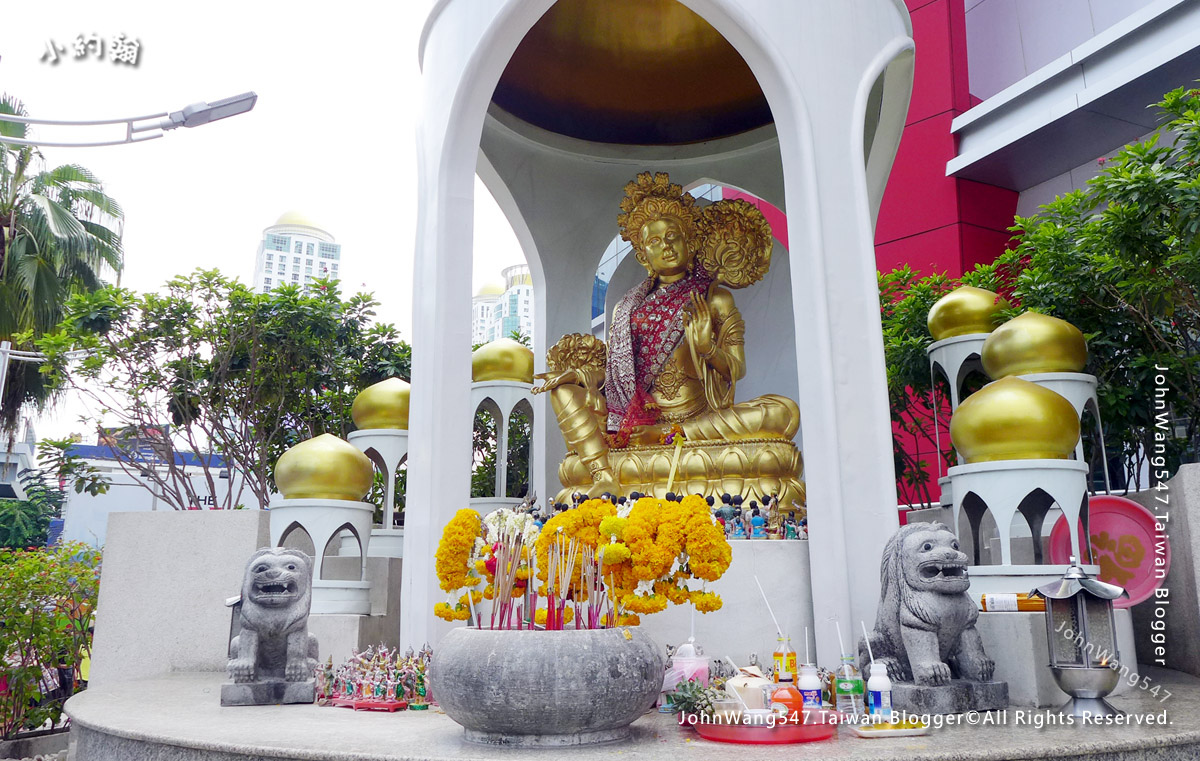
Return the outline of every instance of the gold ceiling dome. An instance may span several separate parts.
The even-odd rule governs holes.
[[[354,446],[332,434],[323,434],[294,445],[280,457],[275,467],[275,480],[278,489],[285,499],[328,499],[360,501],[372,487],[374,476],[374,467],[370,459]]]
[[[950,426],[951,440],[968,464],[1001,460],[1038,459],[1066,459],[1073,453],[1080,438],[1080,422],[1074,407],[1065,397],[1031,382],[1015,377],[1009,377],[994,382],[968,397],[953,414]]]
[[[532,383],[534,368],[534,356],[531,349],[509,338],[502,338],[486,344],[475,350],[472,355],[472,381],[477,382],[500,380]]]
[[[994,379],[1015,375],[1057,372],[1079,372],[1084,369],[1087,359],[1086,341],[1081,331],[1069,322],[1050,316],[1027,311],[996,329],[985,342],[981,354],[985,372]]]
[[[361,430],[372,429],[408,429],[410,384],[397,377],[392,377],[368,387],[358,394],[352,405],[351,415],[357,428]]]
[[[1002,297],[991,291],[971,286],[961,286],[938,300],[930,309],[927,319],[928,328],[935,341],[962,335],[980,333],[989,333],[995,329],[999,312],[1009,307],[1009,303]]]
[[[769,124],[773,119],[764,94],[745,60],[713,26],[677,0],[559,0],[537,21],[514,52],[494,91],[492,102],[509,113],[540,128],[579,139],[609,143],[654,145],[698,142],[725,137]]]

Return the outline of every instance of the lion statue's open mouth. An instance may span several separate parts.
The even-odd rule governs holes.
[[[252,599],[260,604],[273,606],[283,604],[295,598],[299,592],[297,580],[293,578],[284,579],[255,581],[252,586]]]
[[[954,580],[968,580],[966,564],[954,561],[928,561],[918,565],[918,573],[923,580],[930,581],[955,579]]]

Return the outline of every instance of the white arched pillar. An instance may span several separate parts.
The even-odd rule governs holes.
[[[756,75],[775,119],[774,126],[710,143],[675,146],[604,146],[552,135],[487,110],[492,92],[512,53],[553,0],[444,0],[435,5],[423,34],[424,109],[418,132],[421,200],[414,285],[412,436],[401,646],[417,645],[436,634],[431,611],[437,598],[432,557],[442,525],[466,501],[470,451],[469,368],[470,259],[473,179],[481,152],[530,232],[539,336],[534,336],[540,370],[545,347],[565,332],[588,332],[592,283],[597,262],[612,236],[623,185],[640,170],[668,171],[682,185],[710,176],[752,191],[787,212],[794,326],[779,326],[782,339],[795,341],[809,503],[812,565],[827,571],[813,588],[815,631],[821,662],[836,662],[837,646],[831,617],[849,625],[873,618],[878,596],[878,557],[898,524],[873,244],[873,222],[903,122],[911,79],[911,28],[901,0],[681,0],[725,36]],[[547,465],[559,462],[564,445],[550,426],[541,425]]]

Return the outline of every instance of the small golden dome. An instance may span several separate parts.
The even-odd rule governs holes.
[[[486,297],[502,295],[505,291],[505,286],[503,282],[499,281],[494,281],[484,284],[475,295],[477,297]]]
[[[369,458],[351,444],[331,434],[324,434],[299,443],[288,450],[276,462],[275,479],[278,489],[285,499],[328,499],[360,501],[372,487],[375,469]]]
[[[930,309],[927,320],[928,328],[935,341],[957,336],[976,333],[988,333],[995,329],[998,311],[1009,307],[1008,302],[994,292],[970,286],[961,286],[938,300]]]
[[[318,230],[323,229],[305,215],[295,210],[291,210],[284,213],[277,219],[274,226],[291,225],[310,227]]]
[[[477,382],[499,380],[533,383],[534,357],[532,350],[509,338],[502,338],[479,347],[472,354],[472,381]]]
[[[408,429],[410,384],[397,377],[391,377],[369,387],[358,394],[352,405],[351,415],[357,428],[361,430],[370,429]]]
[[[1014,375],[1056,372],[1081,372],[1088,361],[1086,342],[1081,331],[1070,323],[1054,317],[1027,311],[996,329],[985,342],[981,354],[984,369],[991,378],[996,379]]]
[[[990,384],[966,399],[953,414],[950,426],[951,441],[967,463],[1025,459],[1067,459],[1074,451],[1080,437],[1079,417],[1070,401],[1055,392],[1019,378],[1009,377]]]

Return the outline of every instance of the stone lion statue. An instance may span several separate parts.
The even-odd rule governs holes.
[[[306,630],[311,603],[312,566],[309,557],[301,551],[281,548],[265,548],[256,552],[249,560],[242,585],[240,615],[241,631],[230,643],[228,673],[234,683],[243,683],[282,680],[289,682],[303,682],[313,678],[318,652],[318,641]]]
[[[870,644],[876,663],[886,667],[889,678],[898,682],[914,682],[920,685],[945,685],[953,678],[987,682],[993,678],[994,662],[987,657],[975,626],[978,616],[976,605],[968,595],[967,555],[961,552],[955,535],[942,523],[917,523],[901,527],[886,545],[881,562],[881,598],[874,630],[870,634]],[[869,676],[870,661],[865,639],[860,637],[858,659],[863,672]]]

